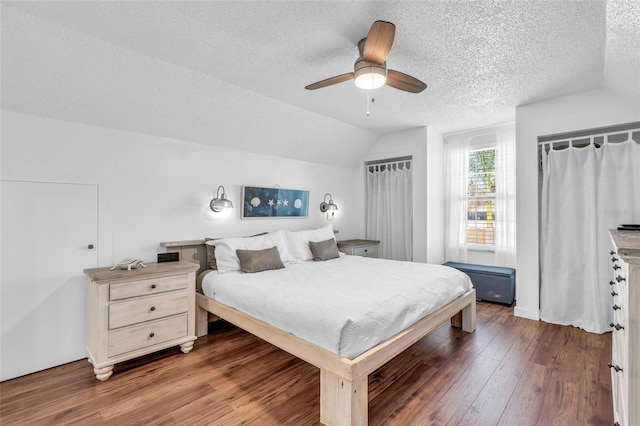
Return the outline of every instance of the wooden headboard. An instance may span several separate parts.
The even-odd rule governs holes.
[[[161,242],[160,246],[165,248],[165,253],[178,253],[179,260],[191,262],[201,265],[196,274],[197,275],[206,269],[208,269],[207,256],[207,251],[204,238],[200,240],[193,240],[177,241]]]

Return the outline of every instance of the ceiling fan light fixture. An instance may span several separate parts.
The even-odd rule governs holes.
[[[386,68],[380,65],[368,64],[367,65],[357,68],[354,73],[355,85],[359,88],[367,90],[371,90],[376,89],[385,85],[387,75]]]
[[[395,89],[411,93],[420,93],[428,86],[416,78],[404,73],[394,70],[387,70],[387,59],[392,47],[395,35],[395,25],[390,22],[378,20],[373,23],[366,37],[358,42],[359,58],[354,62],[354,73],[346,73],[325,79],[305,86],[306,90],[313,90],[323,88],[354,79],[357,87],[366,90],[373,90],[385,85]]]

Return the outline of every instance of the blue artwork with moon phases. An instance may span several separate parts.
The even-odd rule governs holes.
[[[242,218],[296,218],[308,216],[308,204],[309,192],[305,190],[299,190],[276,188],[270,188],[243,186],[243,199]]]

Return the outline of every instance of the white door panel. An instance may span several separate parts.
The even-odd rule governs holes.
[[[86,279],[82,270],[98,266],[98,185],[12,181],[2,181],[0,191],[2,199],[1,233],[2,243],[1,274],[1,322],[2,338],[0,350],[0,380],[4,380],[80,359],[85,357],[86,329]]]

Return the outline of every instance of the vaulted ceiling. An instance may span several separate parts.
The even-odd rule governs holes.
[[[443,133],[513,120],[516,106],[604,86],[631,99],[640,100],[640,3],[634,0],[548,1],[479,1],[364,2],[286,1],[146,1],[2,2],[2,108],[60,119],[298,158],[331,162],[329,155],[361,155],[378,135],[421,126],[433,126]],[[412,94],[385,87],[372,92],[371,115],[366,116],[366,93],[349,82],[314,91],[304,90],[304,85],[351,70],[358,55],[357,43],[378,18],[396,24],[395,41],[387,62],[389,67],[415,76],[429,85],[423,93]],[[262,129],[261,142],[247,127]],[[219,130],[226,127],[236,129],[233,133]]]

